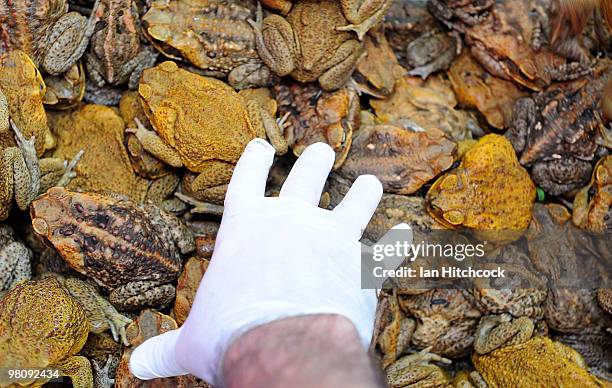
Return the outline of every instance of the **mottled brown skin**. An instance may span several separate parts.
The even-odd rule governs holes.
[[[21,281],[31,279],[31,266],[32,252],[24,243],[17,239],[13,230],[9,225],[0,224],[0,292],[11,288]]]
[[[121,117],[111,108],[100,105],[83,105],[75,110],[49,114],[50,126],[57,135],[58,144],[53,156],[60,158],[72,158],[81,148],[86,151],[76,168],[77,176],[67,187],[72,190],[112,195],[124,196],[137,203],[143,203],[150,199],[153,203],[159,204],[174,191],[179,181],[178,175],[166,175],[157,180],[145,179],[135,173],[124,144],[125,138],[124,130],[125,126]]]
[[[479,309],[476,301],[471,294],[457,289],[433,289],[414,295],[402,295],[400,301],[401,308],[416,320],[416,329],[412,335],[411,344],[420,349],[426,348],[434,353],[449,357],[460,357],[468,354],[473,343],[475,330],[482,313]]]
[[[425,79],[434,72],[447,69],[457,56],[458,38],[450,35],[443,31],[438,30],[434,30],[427,33],[423,34],[416,39],[410,42],[406,47],[406,58],[408,63],[412,68],[408,73],[409,75],[418,76]]]
[[[575,225],[581,228],[596,232],[604,232],[612,230],[612,156],[608,155],[598,161],[594,169],[593,175],[590,183],[579,191],[574,198],[574,202],[572,216],[572,220]]]
[[[600,306],[610,314],[612,314],[612,289],[599,289],[597,295]]]
[[[34,231],[55,248],[71,268],[91,278],[110,292],[110,302],[120,309],[137,308],[144,305],[167,305],[174,297],[174,286],[168,284],[178,277],[182,262],[180,254],[194,250],[193,236],[179,220],[151,205],[139,207],[132,203],[94,194],[82,194],[68,191],[62,188],[53,188],[32,203],[30,210]]]
[[[21,282],[0,299],[0,365],[9,368],[56,368],[70,377],[75,387],[93,388],[93,380],[89,361],[84,357],[76,355],[84,345],[89,331],[89,326],[84,309],[75,301],[61,284],[54,277],[48,277],[41,280]],[[22,381],[23,385],[40,387],[45,380]],[[0,383],[3,387],[11,385],[2,377]]]
[[[376,349],[382,354],[381,367],[385,369],[394,362],[408,349],[412,335],[415,329],[415,320],[406,316],[400,308],[396,294],[380,293],[377,307],[373,337],[371,345],[371,349]]]
[[[587,372],[585,363],[581,355],[573,349],[558,342],[554,342],[547,337],[536,336],[532,337],[533,325],[528,318],[523,317],[513,320],[505,315],[484,317],[480,323],[477,336],[480,340],[479,347],[480,351],[472,354],[472,361],[476,369],[484,379],[489,387],[522,387],[549,386],[572,387],[576,386],[585,387],[604,387],[603,383],[594,376]]]
[[[287,151],[287,145],[275,121],[257,102],[245,99],[224,82],[179,69],[176,63],[168,61],[144,71],[138,89],[144,111],[156,132],[151,131],[141,126],[134,132],[146,150],[173,167],[185,166],[188,170],[199,174],[193,184],[194,190],[201,191],[212,190],[216,195],[211,195],[212,199],[219,201],[223,198],[223,188],[229,181],[234,166],[247,143],[254,138],[267,136],[279,155]]]
[[[459,141],[472,138],[471,130],[477,126],[473,119],[464,111],[456,109],[457,101],[449,81],[440,76],[432,75],[426,80],[416,77],[405,76],[396,81],[394,94],[385,99],[371,99],[370,103],[378,119],[384,123],[393,125],[416,131],[421,131],[435,128],[444,131],[452,140]]]
[[[515,101],[525,95],[518,85],[512,82],[492,75],[483,68],[469,52],[464,51],[452,64],[447,74],[451,82],[458,100],[462,106],[476,108],[485,118],[489,124],[498,129],[504,129],[511,123],[512,111]]]
[[[351,32],[339,31],[338,27],[346,26],[348,22],[338,0],[301,0],[294,5],[286,18],[276,15],[270,15],[262,21],[252,22],[256,36],[257,47],[261,59],[279,76],[291,75],[295,79],[301,82],[318,81],[324,90],[334,90],[343,86],[348,80],[363,52],[363,47]]]
[[[496,268],[500,263],[505,270],[506,277],[503,281],[503,288],[494,278],[480,278],[474,279],[475,288],[468,290],[476,299],[483,313],[492,314],[509,313],[516,317],[524,316],[540,321],[544,316],[543,304],[547,296],[547,284],[545,280],[532,266],[528,255],[520,248],[515,245],[505,245],[486,254],[486,258],[491,260]]]
[[[432,0],[428,3],[433,14],[450,28],[464,35],[465,41],[473,55],[491,74],[517,83],[533,90],[540,90],[556,80],[562,81],[579,78],[590,72],[590,63],[585,59],[585,55],[575,55],[575,50],[563,50],[543,43],[546,41],[543,21],[551,11],[541,0],[520,0],[508,2],[482,1],[458,1]]]
[[[182,325],[185,321],[188,315],[194,300],[197,290],[209,264],[209,260],[204,260],[196,257],[192,257],[187,260],[179,277],[178,276],[176,291],[176,299],[172,309],[172,315],[178,324]]]
[[[457,149],[456,144],[442,131],[438,129],[431,129],[424,132],[415,132],[389,125],[363,126],[354,134],[352,147],[345,162],[338,172],[345,177],[352,180],[363,174],[372,174],[378,177],[382,184],[385,192],[405,195],[413,193],[441,172],[451,167],[455,159]]]
[[[275,85],[273,90],[278,106],[280,118],[287,116],[284,127],[284,136],[295,155],[299,156],[307,146],[316,142],[324,142],[330,145],[336,153],[334,168],[336,169],[343,164],[351,147],[353,131],[360,127],[359,114],[359,99],[356,92],[352,89],[347,87],[333,92],[325,92],[314,83],[304,84],[292,82]]]
[[[411,354],[403,357],[398,360],[385,370],[387,381],[392,388],[410,387],[413,388],[424,388],[433,387],[448,388],[452,387],[448,374],[440,367],[432,363],[450,364],[451,360],[429,352],[429,349],[425,349],[420,352]]]
[[[559,195],[580,187],[587,183],[592,171],[592,163],[598,151],[600,139],[599,130],[602,116],[598,109],[603,87],[612,76],[612,67],[606,62],[602,62],[593,76],[551,88],[530,98],[519,99],[515,104],[510,128],[506,135],[519,155],[521,164],[531,168],[531,175],[536,183],[551,195]]]
[[[536,204],[533,213],[533,219],[526,234],[525,234],[532,263],[535,268],[546,276],[549,286],[548,294],[543,306],[545,319],[549,327],[557,332],[582,334],[603,332],[612,324],[611,317],[606,314],[597,303],[597,291],[580,287],[588,287],[606,274],[605,261],[609,254],[608,248],[604,246],[604,250],[589,241],[587,235],[571,223],[569,211],[561,205],[552,203],[547,205]]]
[[[156,47],[167,57],[175,59],[183,58],[202,70],[208,75],[216,77],[228,77],[229,84],[237,89],[268,85],[273,79],[273,74],[262,62],[257,52],[254,32],[247,20],[256,18],[257,2],[252,0],[232,0],[228,1],[212,0],[198,0],[194,1],[178,0],[166,1],[156,0],[151,6],[142,19],[148,35]]]
[[[40,68],[53,75],[58,75],[68,70],[82,55],[89,43],[89,39],[94,31],[95,23],[76,12],[68,12],[68,2],[64,0],[17,0],[0,2],[0,15],[5,15],[6,19],[0,25],[0,53],[16,49],[24,50]]]
[[[494,134],[484,136],[472,149],[468,150],[457,168],[439,178],[430,188],[426,197],[428,211],[437,221],[450,228],[461,226],[482,232],[483,236],[488,235],[493,240],[510,240],[517,239],[527,227],[531,219],[531,212],[535,199],[535,187],[527,172],[519,163],[510,142],[502,136]]]
[[[35,65],[25,52],[17,50],[0,55],[0,90],[5,96],[8,103],[10,117],[24,134],[25,139],[29,139],[34,135],[36,152],[41,157],[45,150],[53,148],[55,144],[48,126],[43,103],[46,87],[41,75]],[[0,134],[0,142],[9,145],[16,145],[10,130]]]
[[[129,88],[136,88],[139,78],[143,69],[153,65],[157,57],[157,53],[149,47],[141,44],[140,21],[136,2],[132,0],[100,0],[97,8],[93,9],[92,22],[98,26],[92,36],[88,51],[85,55],[85,60],[89,76],[98,86],[111,85],[119,85],[129,80]]]

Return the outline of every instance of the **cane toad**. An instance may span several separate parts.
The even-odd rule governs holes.
[[[489,124],[498,129],[506,128],[511,123],[512,109],[516,100],[526,95],[516,84],[501,78],[493,76],[480,65],[469,52],[465,51],[451,65],[448,75],[458,100],[462,107],[476,108],[485,118]]]
[[[3,21],[0,25],[0,53],[18,49],[22,50],[30,56],[36,64],[49,74],[58,75],[66,71],[77,62],[85,50],[94,31],[95,24],[92,19],[88,19],[77,12],[68,12],[68,0],[19,0],[2,2],[2,9]]]
[[[234,165],[248,142],[255,137],[268,137],[278,153],[286,153],[287,147],[279,128],[272,117],[253,100],[246,100],[225,83],[216,79],[201,76],[179,68],[174,62],[168,61],[144,71],[138,89],[145,112],[155,130],[151,131],[142,126],[137,127],[136,135],[146,150],[173,167],[185,166],[189,170],[199,174],[193,183],[194,190],[203,191],[225,186],[229,181]]]
[[[382,18],[391,1],[366,2],[371,6],[362,6],[360,1],[346,0],[300,0],[294,4],[286,18],[278,15],[270,15],[262,21],[259,17],[256,23],[251,20],[255,33],[258,52],[262,60],[279,76],[291,75],[295,79],[301,82],[318,81],[323,90],[334,90],[343,86],[349,79],[358,61],[364,52],[362,45],[350,31],[352,29],[358,32],[358,38],[362,38],[370,27]],[[361,25],[354,28],[346,24],[350,21]]]
[[[21,281],[31,279],[31,267],[32,251],[22,242],[17,239],[10,225],[0,224],[0,292],[11,288]]]
[[[500,135],[490,134],[480,139],[474,147],[467,151],[458,167],[438,179],[430,188],[426,196],[427,208],[430,214],[439,222],[448,227],[462,226],[480,231],[484,234],[491,234],[491,239],[510,240],[518,238],[527,227],[531,219],[531,212],[535,199],[535,188],[526,170],[520,165],[510,142]]]
[[[612,230],[612,156],[608,155],[601,159],[595,166],[591,182],[577,193],[574,199],[572,218],[573,223],[577,226],[595,232],[603,232]]]
[[[86,342],[89,330],[89,326],[85,312],[79,303],[73,299],[64,287],[54,277],[47,277],[41,280],[24,282],[17,285],[0,300],[0,365],[9,368],[54,368],[69,376],[76,387],[93,388],[93,380],[90,363],[85,357],[76,355]],[[21,380],[19,385],[40,386],[46,381],[32,379],[28,381]],[[0,377],[1,386],[11,385],[6,376]]]
[[[550,46],[544,44],[542,22],[548,11],[541,0],[522,0],[498,2],[491,0],[477,1],[429,0],[429,7],[434,15],[452,29],[463,34],[472,54],[492,75],[515,82],[532,90],[540,90],[556,80],[576,79],[590,72],[590,63],[584,60],[576,61],[576,58],[563,56],[554,52]]]
[[[336,169],[342,165],[351,147],[353,132],[360,126],[359,115],[359,98],[353,89],[346,87],[333,92],[324,92],[315,84],[302,84],[293,82],[280,84],[273,87],[273,91],[279,108],[279,115],[286,118],[284,129],[284,136],[295,155],[299,156],[307,146],[316,142],[324,142],[330,145],[336,153],[334,168]]]
[[[457,100],[449,82],[444,80],[434,74],[425,81],[417,77],[404,76],[396,82],[394,94],[383,100],[369,100],[371,105],[378,119],[384,123],[419,131],[435,128],[442,130],[453,140],[457,141],[472,138],[471,130],[478,127],[472,118],[464,111],[456,109]]]
[[[419,349],[425,348],[440,355],[451,357],[459,357],[467,354],[473,343],[475,330],[481,314],[476,301],[471,294],[458,289],[435,289],[414,295],[402,295],[400,301],[400,307],[416,320],[416,328],[412,336],[411,343]]]
[[[610,282],[601,278],[607,274],[606,260],[609,260],[609,248],[604,246],[602,251],[583,230],[576,228],[570,221],[571,216],[568,210],[560,204],[536,204],[533,213],[533,219],[525,235],[533,267],[547,277],[549,288],[548,294],[543,306],[545,319],[549,327],[556,331],[566,333],[586,333],[601,332],[611,325],[612,320],[597,303],[597,291],[592,289],[594,284],[604,286]]]
[[[68,191],[62,188],[53,188],[33,202],[30,209],[34,231],[57,250],[65,261],[75,270],[91,278],[110,292],[110,302],[120,309],[131,309],[146,305],[162,306],[168,304],[174,297],[175,287],[169,283],[178,277],[182,263],[180,254],[194,250],[193,235],[179,220],[152,205],[140,207],[133,203],[95,194],[82,194]]]
[[[41,157],[45,150],[53,148],[54,141],[47,125],[47,119],[43,105],[43,100],[45,93],[46,87],[41,75],[35,65],[25,52],[18,50],[0,55],[0,90],[6,98],[10,116],[17,126],[23,132],[26,139],[35,138],[36,154]],[[2,143],[15,144],[8,128],[1,128],[0,137]]]
[[[545,91],[526,98],[519,99],[515,104],[510,128],[506,135],[510,140],[520,158],[521,164],[531,168],[531,174],[536,184],[552,195],[559,195],[580,187],[586,184],[591,174],[593,161],[598,151],[601,138],[600,132],[603,125],[599,108],[603,87],[612,76],[612,66],[606,63],[601,63],[592,76],[558,86],[553,86]]]
[[[107,85],[119,85],[128,81],[128,86],[132,89],[136,87],[143,69],[152,66],[158,55],[148,46],[141,44],[140,21],[136,2],[132,0],[100,0],[98,6],[92,10],[92,22],[96,27],[91,39],[89,51],[85,53],[85,61],[90,79],[100,87]]]
[[[385,193],[410,194],[415,192],[422,186],[441,172],[451,167],[455,159],[457,148],[455,143],[441,130],[433,128],[423,132],[416,132],[390,125],[364,125],[354,134],[352,146],[347,158],[338,173],[346,178],[353,180],[364,174],[374,174],[382,183]]]
[[[148,36],[163,54],[174,59],[184,58],[210,76],[219,77],[227,77],[230,85],[238,89],[267,85],[274,79],[273,75],[269,68],[263,64],[257,52],[254,31],[246,20],[256,18],[257,2],[253,0],[232,0],[228,1],[212,0],[157,0],[152,2],[151,7],[142,18]]]
[[[121,117],[111,108],[99,105],[82,105],[77,110],[62,112],[54,112],[49,114],[51,128],[58,136],[58,146],[54,153],[54,157],[65,158],[71,157],[81,149],[87,150],[76,168],[77,176],[67,187],[72,190],[105,194],[122,195],[137,203],[143,203],[148,200],[154,203],[159,204],[174,191],[179,181],[179,176],[170,174],[155,180],[145,179],[136,174],[133,169],[124,144],[124,123]]]
[[[527,318],[523,317],[513,320],[506,315],[496,316],[486,316],[481,320],[477,335],[479,346],[472,357],[474,366],[489,386],[496,387],[572,386],[589,387],[603,387],[602,382],[587,372],[585,363],[581,355],[570,347],[541,336],[531,337],[533,332],[533,323]]]

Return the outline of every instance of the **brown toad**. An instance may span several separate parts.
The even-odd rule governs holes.
[[[512,107],[517,99],[526,96],[516,84],[501,78],[493,76],[482,67],[469,52],[464,51],[450,67],[448,74],[458,101],[464,107],[476,108],[485,118],[489,124],[498,129],[506,128],[511,123]]]
[[[526,98],[519,99],[515,104],[510,127],[506,135],[510,140],[520,158],[520,164],[530,167],[532,179],[550,195],[559,195],[580,187],[587,183],[592,171],[592,163],[600,149],[602,140],[600,132],[603,125],[599,105],[604,86],[612,76],[612,66],[607,62],[601,62],[592,76],[569,83],[553,86],[542,92]]]
[[[526,170],[520,165],[510,142],[501,135],[489,134],[480,139],[476,145],[465,153],[460,165],[455,169],[439,178],[430,188],[426,197],[428,211],[437,221],[450,228],[461,226],[474,229],[483,235],[490,235],[491,239],[508,240],[517,239],[527,227],[531,219],[531,212],[535,199],[535,187]]]
[[[5,98],[0,90],[0,128],[5,127],[0,132],[9,134],[14,131],[14,138],[17,143],[17,147],[11,146],[9,137],[0,137],[0,220],[6,219],[13,206],[13,201],[20,210],[26,210],[31,201],[41,192],[54,185],[63,186],[68,183],[75,175],[72,170],[82,155],[82,151],[77,153],[69,165],[61,159],[53,158],[44,158],[39,160],[36,155],[35,144],[35,137],[26,140],[20,130],[8,116],[8,106]]]
[[[193,235],[179,220],[152,205],[140,207],[129,201],[123,201],[95,194],[82,194],[68,191],[62,188],[53,188],[32,203],[30,210],[34,231],[57,250],[64,260],[75,270],[91,278],[110,292],[110,300],[113,305],[121,309],[137,308],[144,305],[164,306],[170,303],[175,294],[174,286],[169,283],[178,277],[182,263],[180,254],[194,250]]]
[[[594,169],[592,178],[590,183],[579,191],[574,198],[572,218],[573,223],[578,227],[597,232],[603,232],[612,230],[612,156],[608,155],[599,160]]]
[[[273,75],[268,67],[263,64],[257,52],[254,31],[246,20],[256,18],[257,2],[253,0],[232,0],[228,1],[214,0],[157,0],[152,2],[151,7],[142,18],[148,36],[163,54],[174,59],[184,58],[196,67],[203,70],[206,75],[217,77],[227,77],[230,85],[238,89],[267,85],[274,79]]]
[[[85,388],[93,388],[93,380],[90,363],[85,357],[76,355],[85,343],[90,330],[85,311],[82,307],[54,277],[48,277],[37,281],[28,281],[18,284],[0,300],[0,366],[11,368],[53,368],[70,377],[74,386]],[[19,385],[40,386],[49,379],[21,380]],[[11,382],[7,375],[0,377],[0,386],[11,386]]]
[[[148,46],[141,44],[140,21],[136,2],[132,0],[100,0],[97,6],[92,12],[92,22],[96,26],[89,47],[89,51],[85,53],[85,61],[90,79],[100,87],[107,85],[118,85],[128,81],[128,85],[132,90],[137,86],[142,70],[153,65],[157,57],[157,53]]]
[[[295,79],[301,82],[318,81],[324,90],[334,90],[340,88],[347,82],[364,51],[361,44],[350,31],[356,31],[360,40],[368,30],[382,18],[391,1],[366,1],[363,7],[362,1],[348,0],[301,0],[294,4],[286,18],[276,15],[270,15],[263,20],[251,21],[256,35],[257,49],[262,60],[279,76],[291,75]],[[349,21],[359,25],[347,25]]]
[[[320,141],[329,144],[336,153],[334,168],[336,169],[342,165],[351,147],[353,131],[359,127],[359,98],[353,89],[346,87],[333,92],[324,92],[315,84],[302,84],[294,82],[276,85],[272,90],[278,103],[279,114],[285,118],[284,136],[296,157],[309,145]]]
[[[371,99],[370,103],[378,119],[384,123],[393,125],[417,131],[422,131],[434,128],[444,131],[452,139],[456,141],[472,138],[472,130],[480,130],[474,120],[464,111],[456,109],[457,100],[449,82],[441,77],[434,75],[425,80],[415,77],[405,76],[397,80],[394,93],[386,99],[380,100]]]
[[[532,263],[537,270],[546,276],[549,289],[547,297],[543,305],[545,319],[549,327],[557,332],[568,333],[591,333],[602,332],[611,325],[612,320],[597,303],[597,290],[591,289],[594,285],[604,286],[607,280],[601,279],[606,273],[606,260],[609,260],[609,248],[604,246],[602,253],[583,230],[576,228],[570,221],[571,215],[563,205],[551,203],[546,205],[536,204],[533,213],[533,219],[525,235]]]
[[[581,355],[570,347],[553,341],[547,337],[537,336],[532,337],[534,327],[532,322],[527,318],[523,317],[513,320],[506,314],[483,317],[479,325],[475,344],[476,352],[472,355],[472,360],[476,369],[490,387],[509,387],[560,386],[603,387],[603,383],[587,372],[585,363]]]
[[[33,60],[36,64],[49,74],[58,75],[66,71],[77,62],[85,50],[94,31],[95,24],[92,19],[88,19],[77,12],[68,12],[69,5],[67,0],[19,0],[15,1],[3,1],[0,5],[0,12],[3,16],[3,21],[0,25],[0,53],[18,49],[25,51]]]
[[[228,183],[235,164],[247,143],[255,137],[268,137],[279,154],[286,152],[287,146],[274,119],[255,101],[245,99],[226,84],[216,79],[198,75],[179,68],[174,62],[168,61],[144,71],[138,89],[143,107],[155,132],[148,130],[143,126],[138,127],[136,135],[146,150],[173,167],[185,166],[188,170],[199,174],[192,185],[194,190],[203,192],[210,191],[211,200],[221,201],[224,195],[224,187]]]
[[[179,176],[170,174],[155,180],[144,179],[134,172],[124,145],[124,132],[125,126],[121,117],[111,108],[99,105],[81,105],[78,109],[70,111],[49,113],[51,127],[58,138],[58,146],[54,153],[55,158],[70,158],[81,149],[87,149],[76,168],[77,176],[67,187],[72,190],[105,194],[122,195],[137,203],[143,203],[148,200],[154,203],[159,204],[174,191],[179,182]]]
[[[590,72],[590,64],[586,60],[576,61],[576,58],[560,55],[554,52],[549,45],[543,44],[542,18],[546,17],[547,9],[540,0],[520,0],[504,2],[489,0],[478,1],[430,0],[429,7],[434,15],[452,29],[463,34],[472,54],[492,75],[515,82],[533,90],[540,90],[556,80],[576,79]]]
[[[451,167],[456,157],[457,145],[443,131],[434,128],[421,132],[417,132],[389,125],[364,125],[354,134],[352,146],[347,158],[338,173],[346,178],[353,180],[360,175],[367,174],[376,175],[381,182],[386,193],[409,194],[413,193],[441,172]]]
[[[25,52],[17,50],[0,55],[0,90],[4,95],[8,104],[9,115],[27,139],[34,136],[36,153],[39,157],[47,150],[54,148],[54,140],[48,127],[43,103],[46,87],[41,75],[35,65]],[[0,130],[0,138],[2,143],[15,144],[7,127]]]
[[[458,289],[432,289],[419,294],[400,295],[400,307],[416,320],[416,327],[410,343],[420,349],[424,348],[441,355],[451,357],[458,357],[468,354],[474,340],[474,333],[481,314],[476,301],[471,294]]]

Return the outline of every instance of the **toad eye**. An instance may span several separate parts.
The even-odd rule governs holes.
[[[75,203],[74,206],[75,210],[80,213],[82,213],[84,211],[84,207],[79,203]]]
[[[431,301],[431,305],[446,305],[448,303],[447,300],[443,299],[434,299]]]

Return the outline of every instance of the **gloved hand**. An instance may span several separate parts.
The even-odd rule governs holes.
[[[334,162],[335,153],[327,144],[319,143],[307,147],[293,167],[277,198],[264,196],[267,177],[274,155],[274,149],[262,139],[255,139],[249,143],[237,164],[227,191],[224,212],[212,259],[199,288],[188,318],[181,328],[147,340],[133,351],[129,365],[132,373],[140,379],[174,376],[190,373],[214,384],[219,382],[220,364],[226,351],[233,340],[249,329],[278,319],[309,314],[341,314],[353,322],[366,348],[372,336],[376,301],[375,290],[361,290],[360,253],[360,237],[381,198],[382,186],[375,176],[360,176],[340,204],[332,211],[319,208],[318,204],[324,184]]]

